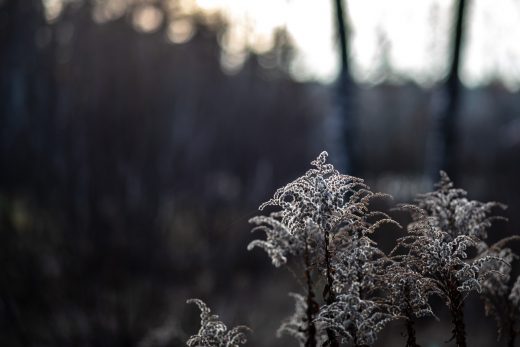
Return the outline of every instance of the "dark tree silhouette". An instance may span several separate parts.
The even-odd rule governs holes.
[[[454,19],[455,29],[453,32],[452,45],[452,54],[448,76],[442,91],[442,103],[437,123],[433,130],[435,133],[433,140],[433,153],[430,153],[430,161],[433,163],[429,169],[429,174],[435,178],[439,170],[445,170],[455,181],[457,176],[457,126],[458,116],[460,112],[461,94],[462,89],[459,74],[461,62],[461,51],[464,34],[464,28],[466,12],[466,0],[458,0]]]
[[[354,100],[354,84],[350,73],[349,64],[349,38],[348,25],[346,11],[343,0],[333,0],[334,2],[336,28],[338,40],[338,47],[340,66],[340,70],[338,79],[336,83],[337,105],[336,123],[340,125],[338,131],[335,150],[333,150],[333,156],[337,157],[338,166],[345,170],[348,174],[355,175],[359,173],[360,169],[360,162],[358,159],[358,140],[356,126],[356,114]]]

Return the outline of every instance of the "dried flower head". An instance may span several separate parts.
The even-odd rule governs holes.
[[[361,234],[354,233],[350,233],[345,229],[341,229],[334,239],[334,243],[332,247],[332,252],[334,256],[332,259],[333,274],[334,284],[333,289],[336,294],[342,294],[350,291],[351,286],[358,285],[363,290],[365,297],[374,292],[380,287],[385,271],[385,267],[386,255],[378,248],[376,243],[368,237]]]
[[[186,303],[193,303],[197,305],[201,312],[200,316],[201,322],[201,326],[197,334],[190,337],[187,342],[187,346],[194,347],[236,347],[247,342],[245,331],[251,331],[247,326],[238,326],[228,330],[227,326],[221,321],[217,315],[212,315],[208,306],[201,299],[189,299]]]
[[[408,252],[402,258],[412,269],[424,276],[429,278],[437,283],[438,293],[447,300],[449,300],[449,291],[454,288],[463,294],[472,291],[481,292],[481,283],[487,278],[489,270],[489,263],[498,260],[492,256],[485,256],[468,258],[468,250],[476,250],[480,241],[474,236],[464,234],[458,235],[442,230],[439,226],[438,217],[430,217],[424,211],[420,214],[415,207],[414,212],[415,221],[408,226],[408,235],[397,240],[397,244]]]
[[[506,209],[505,205],[495,202],[481,202],[467,199],[467,192],[462,189],[455,188],[453,183],[445,172],[440,172],[441,179],[436,185],[436,190],[419,196],[416,200],[419,207],[425,211],[429,216],[434,217],[434,221],[440,229],[448,234],[452,239],[461,235],[474,236],[481,240],[487,239],[487,229],[491,226],[491,222],[495,219],[503,219],[503,217],[495,216],[491,216],[491,213],[494,208],[499,208]]]
[[[309,170],[302,176],[276,191],[272,199],[261,205],[260,209],[270,206],[280,207],[280,212],[276,216],[288,229],[292,233],[302,233],[308,228],[310,223],[314,224],[322,231],[333,231],[346,215],[349,215],[364,207],[354,202],[361,195],[368,190],[362,179],[341,174],[330,164],[326,164],[327,152],[323,152],[311,163],[315,168]]]
[[[445,173],[441,171],[441,180],[436,186],[435,191],[421,195],[417,200],[417,206],[403,206],[402,209],[411,211],[413,222],[408,225],[408,235],[397,240],[397,249],[400,247],[405,250],[402,260],[415,271],[432,281],[436,288],[435,292],[444,299],[451,312],[454,325],[453,333],[458,346],[465,346],[465,330],[463,318],[463,303],[466,295],[471,291],[481,292],[493,282],[507,263],[501,256],[507,256],[507,252],[502,254],[485,253],[488,248],[486,242],[487,232],[492,220],[502,217],[491,216],[492,208],[504,206],[494,202],[483,203],[476,201],[471,201],[466,198],[467,193],[463,190],[454,188],[453,184]]]
[[[408,320],[428,316],[436,317],[429,303],[429,298],[431,295],[438,294],[438,289],[434,280],[424,276],[410,267],[410,266],[398,256],[392,263],[388,265],[384,278],[386,284],[385,289],[388,294],[387,296],[391,305],[395,315],[406,317]]]
[[[369,320],[377,317],[390,317],[382,305],[368,299],[370,292],[376,291],[377,278],[381,275],[384,255],[368,237],[373,232],[384,223],[396,223],[384,213],[368,211],[371,198],[387,196],[379,193],[373,193],[362,179],[341,174],[330,164],[326,163],[327,153],[323,152],[311,163],[314,167],[292,182],[277,190],[272,199],[261,205],[260,210],[270,205],[278,209],[268,216],[251,218],[250,222],[257,225],[253,230],[260,230],[266,233],[266,240],[255,240],[249,244],[248,249],[259,247],[265,250],[270,257],[273,264],[278,267],[287,263],[288,256],[298,256],[304,263],[307,298],[293,295],[296,300],[296,313],[283,324],[280,331],[285,332],[297,338],[298,342],[313,345],[325,338],[330,345],[336,345],[334,331],[340,333],[341,329],[332,327],[328,318],[340,306],[346,303],[340,300],[357,294],[351,292],[362,290],[365,296],[359,299],[359,305]],[[318,312],[318,306],[314,296],[314,282],[312,273],[324,280],[323,300],[325,304],[320,311],[320,319],[315,319]],[[368,331],[356,331],[363,328],[361,320],[347,329],[359,340],[375,340],[374,330],[370,331],[371,337],[365,335]]]
[[[385,325],[392,320],[396,319],[395,315],[391,314],[388,306],[373,300],[362,299],[359,282],[354,282],[347,293],[338,295],[333,303],[322,307],[316,320],[322,324],[327,328],[334,330],[337,334],[341,336],[344,343],[359,345],[372,345],[376,341],[378,333],[382,330]]]
[[[322,324],[326,329],[331,329],[342,337],[343,342],[358,345],[370,345],[374,343],[380,330],[390,321],[398,318],[388,300],[377,295],[382,294],[389,260],[383,252],[378,248],[376,243],[367,236],[369,233],[365,231],[371,228],[374,224],[368,223],[346,223],[335,236],[331,249],[333,256],[331,260],[333,281],[332,290],[334,300],[326,305],[321,307],[316,321]]]
[[[491,246],[481,253],[481,256],[486,256],[494,259],[496,261],[488,262],[483,266],[483,270],[488,274],[482,283],[482,294],[488,297],[504,297],[508,295],[510,290],[509,285],[511,274],[512,264],[516,256],[510,248],[500,248],[495,246]]]

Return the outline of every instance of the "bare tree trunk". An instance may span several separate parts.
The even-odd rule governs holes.
[[[447,80],[443,90],[443,99],[438,121],[433,147],[433,153],[430,153],[433,163],[430,168],[432,176],[437,178],[439,170],[443,170],[447,172],[453,180],[456,176],[456,167],[457,131],[456,127],[460,105],[461,84],[459,78],[460,62],[462,42],[464,34],[464,26],[466,7],[466,0],[458,0],[455,21],[455,29],[452,50],[452,59]]]
[[[338,148],[336,155],[342,157],[337,159],[340,167],[348,173],[356,176],[359,172],[359,164],[356,147],[357,142],[355,127],[353,96],[354,87],[349,70],[348,51],[348,26],[346,20],[344,3],[343,0],[334,0],[335,10],[335,15],[339,47],[340,61],[340,74],[337,83],[336,98],[337,96],[337,119],[335,125],[340,132],[337,136],[336,145]]]

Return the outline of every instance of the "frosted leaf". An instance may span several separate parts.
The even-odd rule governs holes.
[[[258,225],[251,231],[255,231],[259,230],[265,232],[267,239],[265,240],[254,240],[248,245],[247,249],[250,250],[256,247],[264,249],[271,259],[273,264],[277,267],[284,265],[287,261],[287,256],[290,254],[298,254],[303,248],[301,241],[291,233],[289,231],[286,226],[281,223],[273,217],[258,216],[249,220],[250,223]]]
[[[351,235],[346,229],[342,229],[335,239],[333,246],[334,257],[332,261],[334,284],[333,292],[338,293],[348,292],[353,283],[358,283],[366,294],[373,291],[379,286],[378,281],[384,271],[384,254],[381,250],[377,248],[376,243],[367,237],[355,233]]]
[[[493,208],[504,206],[494,202],[486,203],[467,200],[465,190],[454,188],[453,184],[445,173],[441,171],[441,180],[436,186],[437,190],[421,195],[417,200],[417,206],[404,205],[403,209],[411,212],[413,221],[408,225],[408,235],[399,239],[393,253],[404,252],[400,260],[419,274],[433,283],[436,288],[434,292],[444,298],[447,304],[452,300],[460,300],[456,294],[457,291],[464,295],[471,292],[476,292],[488,295],[504,291],[510,271],[507,264],[513,259],[510,250],[486,246],[487,231],[492,220],[498,218],[490,215]]]
[[[285,225],[291,233],[303,233],[310,223],[314,223],[321,232],[333,232],[340,222],[356,215],[366,213],[369,198],[375,196],[362,181],[364,180],[354,177],[340,174],[332,165],[326,163],[327,153],[323,152],[311,164],[316,167],[309,170],[302,176],[276,191],[272,199],[261,205],[260,209],[270,206],[281,208],[277,215],[281,223]]]
[[[251,330],[245,326],[238,326],[228,330],[227,326],[221,321],[217,315],[212,315],[208,306],[201,299],[189,299],[186,303],[194,303],[199,307],[200,311],[201,326],[197,334],[190,337],[187,342],[187,346],[194,347],[236,347],[247,342],[247,340],[245,332]]]
[[[388,292],[389,302],[392,307],[394,314],[412,319],[427,316],[435,316],[429,303],[429,297],[434,294],[438,294],[438,290],[435,281],[429,278],[424,276],[410,268],[406,263],[401,261],[398,256],[397,261],[392,262],[388,267],[384,277],[386,285],[384,289]]]
[[[296,293],[288,293],[295,300],[295,310],[293,314],[283,321],[277,332],[277,336],[280,337],[285,334],[296,339],[301,347],[305,346],[307,339],[307,334],[309,323],[307,320],[307,303],[305,297]],[[315,323],[316,331],[316,341],[318,346],[320,346],[327,340],[322,325]]]
[[[325,305],[321,308],[316,321],[324,325],[325,328],[331,329],[341,336],[344,343],[358,345],[371,345],[375,343],[378,334],[388,322],[398,318],[390,313],[387,306],[371,300],[365,300],[361,299],[359,285],[353,284],[349,293],[339,295],[333,303],[329,305]]]
[[[370,200],[376,197],[386,197],[386,195],[372,192],[362,179],[340,174],[332,165],[327,163],[327,153],[323,152],[310,164],[314,167],[302,176],[276,191],[272,199],[261,205],[260,209],[270,206],[277,210],[268,216],[251,218],[250,222],[257,225],[254,229],[263,231],[266,235],[265,240],[255,240],[249,244],[248,249],[259,247],[265,250],[275,266],[285,265],[290,256],[297,256],[304,260],[307,284],[311,294],[314,281],[310,279],[310,273],[324,281],[323,299],[327,304],[320,309],[320,318],[314,321],[317,341],[324,343],[333,338],[332,330],[342,334],[350,330],[355,341],[375,341],[377,333],[391,315],[389,306],[373,301],[373,294],[382,283],[386,256],[368,236],[385,223],[398,224],[384,213],[369,210]],[[296,309],[294,315],[284,322],[279,331],[294,336],[302,345],[308,342],[307,301],[301,296],[294,294]],[[346,299],[353,300],[357,296],[356,307],[361,307],[359,321],[345,330],[340,328],[344,322],[339,322],[337,326],[332,326],[331,315],[347,303]],[[359,290],[363,291],[364,298],[359,297]],[[348,334],[343,337],[348,340]]]
[[[437,189],[432,192],[420,195],[416,200],[418,206],[425,211],[429,216],[434,217],[436,222],[440,229],[444,231],[453,238],[460,235],[474,236],[484,241],[487,237],[487,229],[491,226],[491,222],[495,219],[501,219],[503,217],[491,216],[491,213],[494,208],[499,208],[506,209],[505,205],[500,204],[496,202],[481,202],[467,199],[467,192],[462,189],[454,188],[453,182],[449,178],[445,172],[441,171],[441,180],[436,185]]]
[[[447,288],[454,285],[462,294],[472,291],[481,292],[481,283],[485,281],[490,270],[489,262],[493,262],[497,259],[489,256],[468,259],[468,250],[477,250],[478,240],[474,237],[463,235],[453,236],[439,228],[434,217],[425,217],[421,220],[415,221],[413,227],[409,230],[410,234],[397,240],[398,245],[407,252],[402,258],[409,266],[423,276],[435,280],[438,285],[438,292],[447,299],[448,295]]]
[[[378,333],[388,321],[397,318],[392,304],[386,303],[384,298],[375,297],[375,295],[385,284],[388,259],[382,251],[378,249],[376,243],[363,233],[347,224],[335,236],[332,251],[334,255],[332,259],[333,279],[332,289],[334,301],[328,305],[322,306],[316,321],[340,335],[345,343],[362,344],[374,344]]]
[[[364,184],[362,179],[341,174],[330,164],[326,162],[327,152],[323,152],[311,163],[314,167],[292,182],[277,190],[272,199],[261,205],[260,209],[270,206],[278,207],[277,211],[272,213],[268,216],[254,217],[249,222],[256,225],[253,231],[260,230],[266,233],[266,240],[254,240],[248,246],[249,250],[258,247],[264,249],[271,259],[272,263],[277,267],[285,265],[289,256],[300,256],[307,252],[310,259],[309,263],[324,268],[326,243],[331,241],[334,235],[342,229],[348,228],[350,232],[365,235],[370,234],[382,224],[393,222],[387,215],[377,212],[369,212],[368,206],[372,198],[386,195],[371,192],[368,186]],[[368,221],[369,218],[377,219],[373,223]]]
[[[509,300],[514,306],[515,307],[519,308],[520,306],[520,275],[516,280],[513,286],[509,296],[508,298]]]
[[[515,256],[510,248],[497,249],[491,248],[483,252],[483,255],[496,259],[493,261],[489,261],[481,268],[488,274],[482,283],[483,294],[498,297],[506,296],[509,292],[509,288],[508,284],[510,280],[512,266],[511,265],[515,257]]]

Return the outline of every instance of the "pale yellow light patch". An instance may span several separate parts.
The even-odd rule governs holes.
[[[43,5],[44,7],[45,17],[47,21],[47,22],[51,23],[55,21],[60,15],[63,9],[63,0],[42,0]]]
[[[167,34],[169,39],[174,43],[181,44],[186,42],[190,40],[193,36],[195,32],[195,29],[192,22],[188,19],[184,18],[178,18],[169,24]]]
[[[136,9],[133,13],[133,23],[136,28],[141,31],[147,33],[156,31],[162,22],[164,16],[162,12],[156,7],[151,5],[143,5]]]

